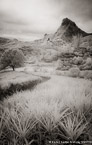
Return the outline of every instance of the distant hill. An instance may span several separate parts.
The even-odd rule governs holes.
[[[11,49],[17,48],[21,49],[24,53],[25,55],[29,55],[27,54],[31,53],[32,47],[31,48],[31,43],[30,42],[26,42],[20,41],[16,39],[13,39],[0,37],[0,57],[4,51],[9,48],[13,48]]]

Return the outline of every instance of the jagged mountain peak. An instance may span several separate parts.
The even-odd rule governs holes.
[[[61,26],[68,26],[69,24],[76,27],[76,26],[75,22],[74,22],[68,18],[64,18],[62,21]]]
[[[62,21],[61,25],[60,26],[54,35],[55,40],[56,38],[60,38],[68,41],[71,41],[72,37],[78,35],[79,34],[84,37],[85,36],[89,35],[84,31],[79,28],[76,24],[76,23],[71,20],[68,18],[64,18]]]

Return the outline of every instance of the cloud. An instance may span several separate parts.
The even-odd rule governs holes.
[[[2,33],[5,33],[5,31],[8,33],[15,33],[29,35],[33,35],[33,34],[41,36],[45,34],[43,33],[54,33],[57,29],[61,23],[62,19],[66,17],[70,18],[71,20],[75,21],[80,28],[89,32],[92,30],[91,26],[92,22],[92,0],[0,0],[0,33],[2,28]]]
[[[91,29],[92,31],[91,26],[92,25],[90,25],[92,21],[92,0],[51,0],[51,1],[56,8],[57,6],[58,11],[57,16],[59,19],[59,21],[66,17],[67,17],[76,22],[79,26],[80,27],[85,30],[85,29],[84,25],[89,24],[89,27],[86,29],[89,33]]]
[[[70,4],[68,0],[68,2],[66,6],[66,13],[70,12],[72,17],[73,16],[74,16],[78,19],[82,18],[81,19],[81,21],[84,20],[88,20],[92,19],[92,1],[90,0],[70,0]]]

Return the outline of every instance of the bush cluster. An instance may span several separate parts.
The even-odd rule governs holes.
[[[73,63],[76,65],[79,65],[83,63],[83,58],[78,56],[79,57],[74,57],[73,59]]]
[[[80,69],[77,67],[72,67],[74,68],[70,68],[69,71],[69,76],[74,77],[79,77],[80,73]]]

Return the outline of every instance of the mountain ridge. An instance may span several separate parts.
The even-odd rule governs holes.
[[[46,38],[48,40],[52,40],[53,41],[58,39],[62,39],[62,40],[66,41],[70,42],[68,41],[72,41],[73,36],[78,36],[79,35],[83,37],[85,37],[91,35],[92,35],[92,33],[88,33],[84,31],[77,26],[75,22],[74,22],[68,18],[64,18],[62,21],[61,25],[60,26],[55,33],[51,35],[52,34],[48,34],[44,36],[44,40]]]

